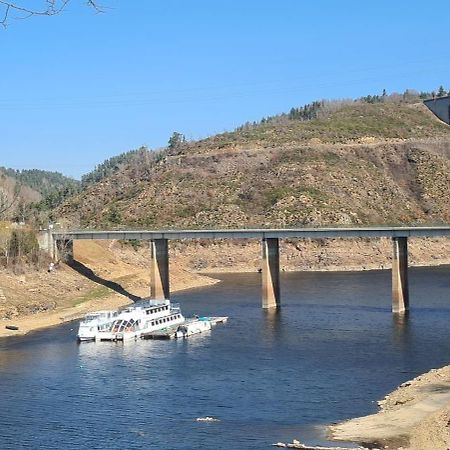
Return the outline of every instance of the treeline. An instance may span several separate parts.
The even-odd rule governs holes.
[[[80,191],[81,183],[74,179],[67,177],[60,173],[36,169],[17,170],[3,167],[0,167],[0,175],[3,177],[8,177],[15,182],[13,193],[4,188],[1,192],[0,205],[4,204],[5,208],[0,208],[0,219],[6,219],[18,222],[30,221],[37,222],[46,221],[51,211],[65,201],[66,199]],[[25,186],[40,194],[42,199],[37,202],[21,189]],[[6,184],[8,178],[4,178]],[[40,221],[39,216],[42,216]]]
[[[135,160],[137,160],[150,154],[150,151],[146,147],[142,147],[136,150],[131,150],[110,158],[106,160],[102,163],[96,166],[94,170],[82,176],[81,181],[83,188],[94,183],[101,181],[101,180],[110,176]]]
[[[371,104],[384,102],[399,103],[412,103],[434,98],[439,98],[450,95],[450,89],[448,90],[441,85],[436,91],[426,92],[428,91],[419,91],[408,89],[401,93],[394,93],[388,94],[385,89],[379,94],[369,95],[358,98],[354,100],[348,99],[315,101],[299,107],[292,107],[288,113],[283,113],[272,116],[264,117],[259,121],[252,122],[248,122],[236,128],[235,131],[243,131],[258,125],[270,123],[277,123],[294,120],[295,121],[308,121],[322,118],[326,118],[331,114],[346,106],[361,103],[367,103]]]
[[[28,186],[38,192],[44,197],[52,194],[56,191],[63,190],[67,188],[73,191],[79,187],[80,182],[74,179],[67,177],[60,173],[36,169],[32,169],[18,170],[0,167],[0,171],[15,179],[20,183]]]

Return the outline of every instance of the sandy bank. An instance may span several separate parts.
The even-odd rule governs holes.
[[[450,447],[450,365],[439,369],[434,369],[429,372],[403,384],[379,402],[380,411],[375,414],[354,419],[329,427],[330,434],[333,439],[339,441],[351,441],[369,446],[374,445],[380,448],[393,449],[424,450],[444,450]]]
[[[111,242],[91,243],[77,242],[76,251],[77,260],[80,264],[77,269],[63,265],[49,274],[46,270],[28,272],[22,275],[16,275],[0,270],[0,337],[4,337],[24,334],[37,329],[56,325],[79,318],[88,312],[105,309],[116,309],[133,301],[149,295],[149,282],[150,274],[148,256]],[[218,280],[202,275],[191,273],[175,263],[171,268],[171,292],[216,284]],[[8,324],[20,327],[17,331],[4,329]]]

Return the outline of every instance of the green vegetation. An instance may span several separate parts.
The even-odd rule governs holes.
[[[186,143],[186,139],[184,135],[181,133],[177,132],[173,132],[173,133],[169,139],[168,144],[168,149],[171,154],[178,152],[182,150]]]
[[[132,150],[113,157],[106,160],[102,163],[96,166],[94,170],[82,176],[82,184],[83,188],[100,181],[108,177],[122,169],[127,165],[133,162],[137,162],[142,161],[152,156],[150,151],[146,147],[142,147],[136,150]]]
[[[17,228],[13,228],[5,222],[1,222],[0,233],[0,267],[8,268],[16,272],[23,271],[25,267],[39,267],[46,262],[47,258],[40,250],[35,231],[29,228],[23,227]]]
[[[35,169],[27,170],[17,170],[0,167],[0,172],[15,179],[21,184],[25,185],[38,192],[44,197],[50,196],[59,191],[66,189],[70,190],[73,192],[77,190],[79,186],[79,182],[77,180],[67,177],[60,173]]]
[[[19,222],[29,219],[33,216],[43,212],[50,211],[64,202],[65,200],[79,192],[80,188],[80,182],[74,179],[65,176],[58,172],[53,172],[35,169],[29,170],[17,170],[0,167],[0,183],[7,185],[11,179],[15,184],[12,192],[2,191],[0,201],[0,215],[3,209],[7,214],[7,217]],[[28,187],[35,194],[30,194],[24,191],[23,187]],[[40,196],[42,200],[36,201]]]
[[[370,104],[389,103],[398,105],[401,104],[411,104],[435,97],[442,97],[450,94],[450,90],[447,91],[443,86],[440,86],[437,92],[418,92],[414,90],[408,89],[401,94],[397,93],[387,94],[386,90],[383,90],[382,94],[369,95],[353,100],[325,100],[317,101],[298,107],[294,107],[287,113],[283,113],[273,116],[264,117],[260,122],[247,123],[237,128],[234,132],[244,132],[264,124],[284,124],[288,121],[313,121],[317,119],[328,119],[340,110],[364,104]],[[224,133],[228,137],[232,133]]]

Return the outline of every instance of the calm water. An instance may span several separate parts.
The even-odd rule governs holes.
[[[395,321],[390,311],[390,273],[384,271],[360,273],[301,273],[282,274],[283,308],[278,315],[265,314],[260,308],[259,275],[236,274],[221,276],[224,282],[216,286],[177,294],[172,300],[181,302],[184,314],[229,315],[231,320],[225,325],[218,325],[210,334],[193,337],[185,341],[141,341],[123,344],[105,343],[76,345],[76,324],[69,324],[23,337],[0,341],[0,448],[85,449],[268,449],[273,442],[298,438],[320,443],[314,426],[375,411],[375,401],[402,382],[432,368],[450,363],[450,272],[448,268],[411,270],[411,312],[406,322]],[[207,415],[218,416],[219,423],[197,423],[194,418]]]

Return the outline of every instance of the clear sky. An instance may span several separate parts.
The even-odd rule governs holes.
[[[448,0],[367,0],[99,0],[108,10],[98,15],[85,6],[85,0],[71,0],[69,7],[60,16],[10,20],[8,28],[0,30],[0,167],[53,169],[78,178],[108,157],[145,145],[154,148],[165,146],[171,133],[178,130],[192,140],[207,136],[322,98],[346,98],[407,89],[433,90],[441,84],[450,89],[450,66],[448,22],[450,7]]]

